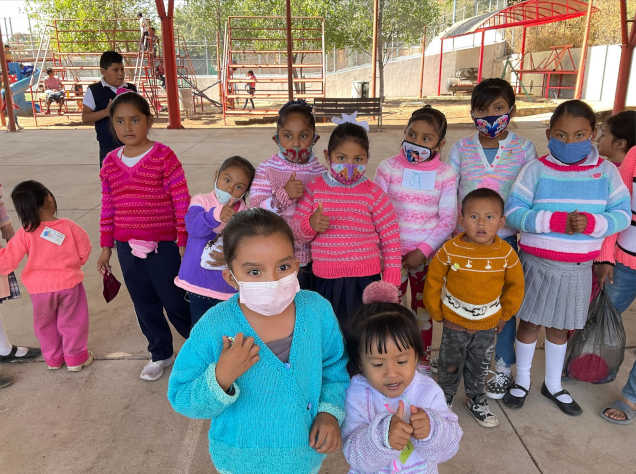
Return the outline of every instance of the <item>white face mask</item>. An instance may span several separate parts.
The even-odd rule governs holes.
[[[239,286],[239,301],[253,311],[264,316],[274,316],[283,312],[292,302],[295,296],[300,290],[299,282],[296,271],[276,281],[254,282],[249,282],[239,281],[230,270],[232,276]]]

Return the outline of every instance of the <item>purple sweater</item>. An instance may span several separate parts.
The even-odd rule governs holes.
[[[371,473],[416,472],[422,474],[438,473],[437,465],[450,459],[457,453],[463,433],[458,422],[458,417],[447,407],[442,390],[431,378],[416,372],[412,381],[399,398],[387,398],[369,384],[366,378],[361,375],[354,376],[347,391],[345,404],[346,414],[342,431],[344,442],[344,455],[350,466],[350,474]],[[410,414],[410,405],[424,409],[429,416],[431,427],[429,437],[423,440],[411,439],[414,449],[408,456],[388,447],[388,431],[392,415],[397,410],[400,399],[405,403],[405,413]]]
[[[178,275],[175,279],[175,284],[189,292],[221,300],[226,300],[236,293],[235,289],[228,285],[223,278],[221,270],[217,269],[213,270],[204,268],[201,265],[203,251],[209,241],[213,241],[219,237],[226,224],[219,220],[222,207],[218,202],[214,192],[206,194],[200,194],[193,197],[185,217],[185,225],[188,235],[186,247]],[[245,209],[244,201],[240,201],[234,205],[237,211]]]

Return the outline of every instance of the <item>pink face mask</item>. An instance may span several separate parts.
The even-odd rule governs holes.
[[[300,290],[299,282],[297,276],[297,271],[276,281],[256,282],[245,282],[237,280],[232,272],[232,276],[239,286],[239,300],[251,310],[263,316],[274,316],[283,312],[292,302],[295,296]]]

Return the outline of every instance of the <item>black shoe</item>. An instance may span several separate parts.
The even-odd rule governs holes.
[[[41,355],[41,350],[38,348],[27,347],[27,352],[22,356],[18,356],[16,355],[18,348],[17,346],[13,346],[10,352],[8,355],[0,356],[0,362],[9,363],[20,362],[38,357]]]
[[[568,391],[564,389],[554,394],[551,394],[545,384],[544,382],[541,389],[541,394],[554,402],[562,412],[570,416],[577,416],[582,414],[582,410],[581,408]],[[572,402],[566,403],[559,401],[557,397],[561,395],[568,395],[572,398]]]
[[[14,380],[12,377],[6,376],[0,376],[0,389],[3,388],[7,387],[13,384]]]
[[[517,384],[513,383],[508,390],[504,396],[503,401],[504,405],[508,407],[517,409],[521,408],[524,404],[529,392],[529,390],[524,387]],[[523,391],[524,393],[523,397],[518,397],[511,394],[511,389],[518,389]]]

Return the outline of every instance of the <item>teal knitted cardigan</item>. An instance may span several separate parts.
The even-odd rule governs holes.
[[[330,303],[316,293],[302,290],[295,296],[296,318],[288,364],[281,362],[258,336],[246,320],[238,304],[238,295],[211,308],[194,327],[178,355],[169,381],[168,398],[175,411],[191,418],[212,419],[209,435],[210,455],[218,471],[224,473],[306,473],[318,471],[325,456],[309,447],[309,432],[315,417],[320,411],[333,415],[341,425],[344,418],[344,401],[349,378],[346,368],[347,360],[341,332]],[[234,382],[234,395],[229,395],[218,385],[215,375],[215,364],[222,350],[222,336],[234,336],[240,332],[253,337],[260,348],[260,360]]]

